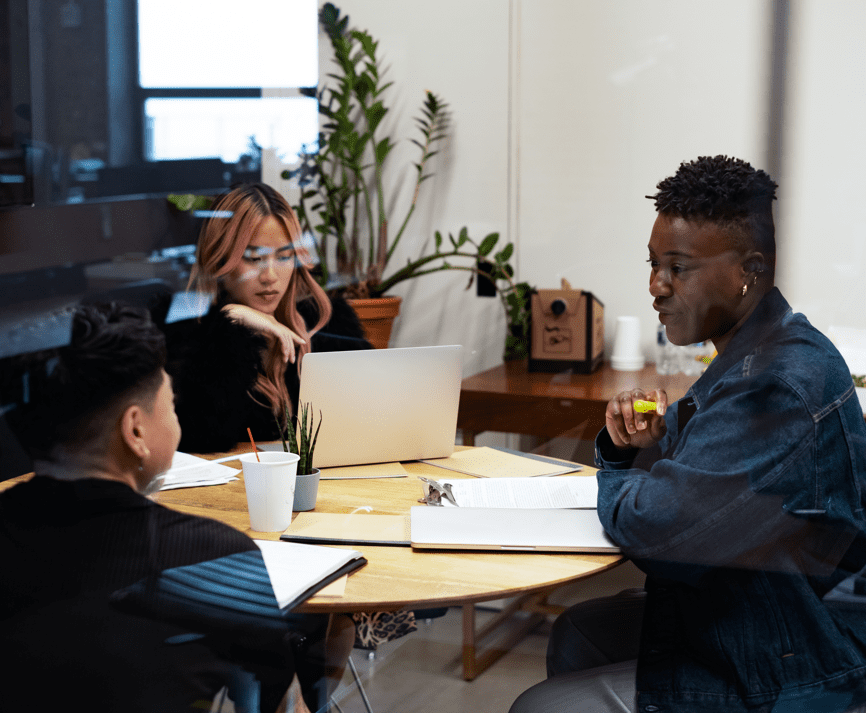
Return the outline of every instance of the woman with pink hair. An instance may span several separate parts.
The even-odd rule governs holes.
[[[266,184],[243,184],[221,196],[213,203],[211,216],[203,226],[190,279],[191,287],[212,296],[213,306],[203,318],[168,325],[169,361],[167,371],[172,374],[183,435],[179,449],[193,453],[227,451],[246,438],[246,428],[250,428],[255,438],[263,441],[279,439],[279,422],[283,422],[286,404],[293,413],[297,403],[302,358],[307,352],[370,348],[354,310],[341,298],[330,299],[308,271],[313,260],[301,243],[301,227],[286,199]]]

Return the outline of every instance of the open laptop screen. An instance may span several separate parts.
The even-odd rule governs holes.
[[[424,347],[336,352],[308,353],[302,360],[299,403],[311,403],[316,423],[321,410],[322,423],[315,449],[316,467],[326,467],[443,457],[453,453],[462,374],[462,345]]]

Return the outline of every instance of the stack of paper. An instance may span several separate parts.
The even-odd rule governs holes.
[[[593,509],[597,506],[598,489],[597,478],[588,476],[565,476],[554,478],[520,478],[472,480],[468,479],[452,480],[441,479],[437,481],[440,485],[448,484],[458,506],[474,508],[505,508],[562,509],[566,508]],[[456,507],[443,496],[440,503],[446,507]]]
[[[161,490],[222,484],[237,480],[237,475],[240,471],[217,462],[211,461],[185,453],[177,452],[174,456],[171,467],[164,475]]]

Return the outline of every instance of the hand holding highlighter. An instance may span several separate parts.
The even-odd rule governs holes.
[[[657,408],[657,403],[653,401],[641,400],[637,400],[633,402],[633,407],[636,412],[643,413],[647,413],[651,411],[655,411]]]

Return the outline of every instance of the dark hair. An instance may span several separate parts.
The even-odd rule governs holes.
[[[728,231],[735,248],[742,250],[756,249],[764,253],[771,264],[776,253],[772,207],[777,185],[765,171],[754,169],[750,164],[740,159],[719,155],[714,157],[702,156],[693,161],[681,163],[675,175],[664,179],[657,185],[658,193],[646,197],[654,200],[657,212],[700,222],[707,221],[715,223]]]
[[[6,416],[9,426],[32,457],[51,460],[54,447],[89,444],[101,435],[106,421],[136,399],[152,400],[162,382],[162,370],[166,361],[165,339],[161,331],[152,323],[148,311],[115,303],[77,307],[73,316],[69,345],[14,358],[3,379],[3,401],[9,409]]]

